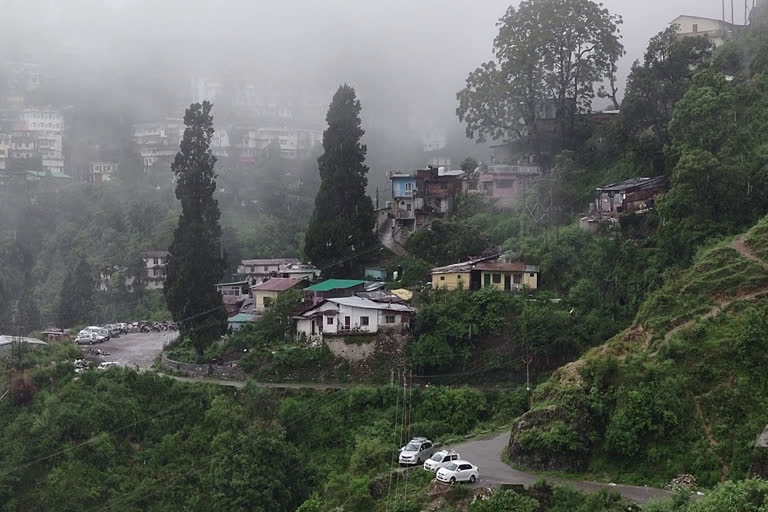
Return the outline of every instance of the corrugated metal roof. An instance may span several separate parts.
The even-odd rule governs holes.
[[[289,290],[306,280],[301,279],[285,278],[272,278],[250,288],[254,291],[284,291]]]
[[[596,189],[599,192],[619,192],[637,188],[644,188],[660,186],[665,186],[667,182],[666,176],[658,176],[656,177],[638,177],[603,186]]]
[[[282,259],[253,259],[241,260],[241,264],[246,266],[255,265],[261,265],[263,266],[270,265],[299,264],[301,262],[295,258],[284,258]]]
[[[256,315],[250,314],[240,313],[228,319],[228,323],[244,323],[255,322],[259,317]]]
[[[20,340],[22,343],[34,345],[47,345],[47,343],[41,340],[35,338],[10,336],[6,335],[0,335],[0,346],[9,345],[15,342]]]
[[[492,271],[515,272],[522,272],[526,271],[526,264],[518,261],[519,262],[510,262],[506,263],[502,262],[483,262],[476,265],[475,269],[479,270]]]
[[[365,282],[361,280],[352,280],[330,279],[314,285],[307,288],[308,291],[316,291],[320,292],[329,291],[337,289],[346,289],[365,284]]]
[[[381,303],[359,297],[346,297],[342,298],[328,299],[328,302],[336,304],[365,309],[383,310],[405,312],[412,312],[411,308],[403,304],[391,303]]]

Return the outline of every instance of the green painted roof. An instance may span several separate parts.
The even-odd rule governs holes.
[[[309,287],[305,290],[323,292],[338,289],[345,289],[365,284],[364,281],[358,280],[330,279]]]
[[[256,315],[240,313],[228,319],[228,323],[240,323],[255,322],[259,316]]]

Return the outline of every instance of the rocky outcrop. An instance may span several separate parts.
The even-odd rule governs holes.
[[[511,462],[528,468],[546,471],[560,471],[567,472],[582,471],[586,468],[592,446],[591,436],[593,429],[591,417],[582,407],[568,408],[552,405],[547,407],[530,411],[523,415],[513,424],[509,446],[509,455]]]

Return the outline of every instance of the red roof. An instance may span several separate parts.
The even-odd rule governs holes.
[[[285,291],[293,288],[304,281],[300,279],[284,278],[272,278],[258,285],[252,287],[252,291]]]

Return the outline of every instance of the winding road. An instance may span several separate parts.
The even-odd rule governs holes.
[[[541,475],[516,470],[502,461],[501,457],[508,445],[511,433],[508,431],[488,438],[475,439],[451,447],[460,454],[462,459],[467,460],[479,466],[480,478],[477,485],[494,487],[504,484],[522,484],[527,486],[543,478]],[[652,500],[668,498],[672,495],[669,491],[655,488],[552,478],[547,477],[547,482],[573,488],[580,491],[594,493],[604,489],[618,492],[625,498],[642,505]]]

